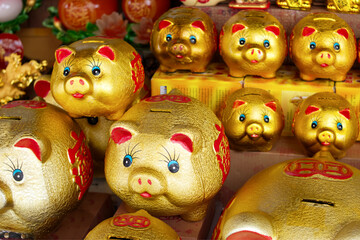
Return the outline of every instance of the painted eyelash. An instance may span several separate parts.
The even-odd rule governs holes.
[[[161,161],[165,161],[163,162],[169,163],[170,161],[174,161],[178,162],[178,161],[180,157],[180,153],[176,158],[176,153],[174,148],[174,153],[173,158],[167,149],[162,145],[161,145],[166,152],[167,152],[168,156],[167,156],[164,154],[160,152],[158,152],[159,154],[163,156],[166,160],[159,160]]]
[[[90,66],[88,67],[93,68],[95,66],[100,67],[102,63],[98,58],[97,61],[95,60],[93,56],[91,56],[91,60],[89,59],[85,59],[90,63],[86,66]]]
[[[72,67],[73,66],[73,62],[75,58],[71,58],[69,59],[64,61],[64,68],[68,67]]]
[[[16,165],[15,167],[15,165],[11,159],[7,154],[6,157],[11,163],[11,165],[5,162],[3,163],[8,166],[11,170],[7,169],[4,169],[4,171],[7,171],[12,172],[17,169],[21,170],[22,168],[23,163],[22,162],[20,166],[19,167],[19,163],[17,158]]]
[[[140,149],[134,152],[135,148],[141,143],[138,143],[134,145],[131,149],[130,151],[130,144],[129,144],[127,149],[125,149],[125,155],[129,155],[134,159],[138,158],[139,157],[135,157],[136,153],[141,152],[141,150]]]

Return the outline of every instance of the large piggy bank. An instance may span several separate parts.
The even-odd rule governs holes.
[[[200,221],[205,215],[210,201],[220,189],[228,174],[230,165],[228,142],[221,123],[212,111],[206,106],[197,100],[186,96],[172,94],[153,96],[146,99],[134,106],[125,113],[120,121],[115,122],[110,129],[111,135],[105,157],[105,177],[112,191],[123,200],[129,212],[144,209],[154,216],[167,216],[180,215],[185,221]]]
[[[327,152],[317,154],[314,158],[307,158],[291,160],[279,163],[260,172],[251,178],[234,196],[227,205],[214,231],[213,240],[255,239],[262,240],[278,239],[295,240],[299,239],[306,240],[360,240],[360,171],[356,168],[346,164],[335,161]],[[251,234],[253,238],[246,236]]]
[[[271,78],[275,77],[276,71],[282,64],[285,58],[287,49],[285,30],[279,21],[268,12],[256,10],[243,10],[231,17],[224,25],[220,34],[220,53],[223,59],[229,68],[230,75],[234,77],[243,77],[247,75],[258,75],[265,78]]]
[[[85,240],[97,240],[120,239],[130,239],[153,240],[157,239],[162,240],[180,240],[178,234],[168,225],[164,222],[159,219],[154,217],[149,214],[144,210],[140,210],[135,213],[129,213],[123,214],[104,220],[88,233]]]
[[[92,181],[92,162],[90,153],[86,143],[85,135],[77,124],[61,109],[44,102],[36,101],[14,101],[0,108],[0,133],[1,145],[0,149],[2,172],[0,176],[0,234],[1,238],[18,239],[35,239],[55,228],[66,213],[73,209],[82,198]]]
[[[210,17],[204,12],[197,8],[185,7],[178,7],[169,10],[160,17],[154,24],[151,36],[150,45],[151,50],[160,63],[160,70],[164,72],[173,72],[177,70],[190,70],[193,72],[204,72],[208,64],[211,60],[217,48],[217,34],[215,26]]]
[[[95,117],[104,116],[110,120],[116,120],[120,118],[124,112],[132,103],[137,97],[144,84],[144,71],[140,56],[131,45],[120,39],[116,39],[95,37],[90,37],[73,43],[68,46],[63,46],[57,49],[55,53],[56,60],[54,66],[51,78],[51,92],[57,103],[74,118],[84,117]]]
[[[301,79],[309,81],[318,78],[327,78],[336,81],[341,81],[345,80],[347,72],[351,69],[356,59],[356,40],[353,32],[349,25],[342,19],[333,13],[312,13],[301,19],[295,26],[290,37],[290,56],[292,60],[299,69]]]
[[[341,158],[345,156],[346,150],[352,146],[356,140],[358,135],[358,118],[352,105],[344,98],[336,93],[326,92],[321,92],[313,95],[304,100],[299,106],[295,113],[292,126],[294,134],[309,155],[312,155],[321,150],[325,150],[330,151],[334,158]]]
[[[225,105],[220,114],[220,118],[225,128],[226,136],[228,137],[231,149],[257,151],[267,151],[271,150],[274,144],[279,138],[284,127],[284,115],[279,101],[267,91],[259,88],[243,88],[236,91],[229,96],[225,103]]]

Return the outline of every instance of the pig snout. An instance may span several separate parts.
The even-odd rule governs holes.
[[[73,96],[75,98],[81,98],[90,91],[90,85],[87,79],[83,77],[79,76],[75,76],[67,80],[65,84],[65,91],[69,94]]]
[[[316,62],[322,67],[327,67],[334,64],[335,60],[335,56],[332,52],[328,51],[320,51],[316,56]]]
[[[259,48],[255,47],[252,47],[247,50],[246,49],[245,55],[246,59],[252,63],[257,63],[263,60],[265,56],[264,51]]]
[[[256,139],[261,135],[263,131],[263,127],[260,124],[256,123],[252,123],[250,124],[246,127],[246,131],[247,135],[251,137],[252,138]]]
[[[173,44],[170,48],[170,52],[173,54],[178,58],[183,58],[188,52],[188,48],[185,44],[181,43],[177,43]]]
[[[325,146],[329,145],[334,142],[335,138],[335,134],[332,131],[328,130],[323,130],[325,131],[321,131],[318,135],[318,139],[323,146]]]
[[[137,170],[130,178],[129,184],[131,189],[145,198],[150,198],[153,196],[160,195],[164,193],[166,189],[164,177],[159,173],[154,171],[148,170],[139,171]]]

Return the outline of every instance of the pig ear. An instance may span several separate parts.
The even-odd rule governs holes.
[[[159,27],[159,31],[164,28],[168,27],[168,26],[172,25],[172,22],[166,20],[162,20],[161,22],[160,20]]]
[[[191,153],[193,152],[193,142],[190,137],[182,133],[176,133],[172,135],[170,140],[171,140],[172,143],[180,144],[184,149]]]
[[[277,106],[275,101],[270,101],[272,102],[265,103],[265,106],[269,107],[271,109],[275,112],[276,112]]]
[[[55,52],[55,57],[58,63],[60,63],[67,57],[73,53],[73,51],[72,50],[68,48],[63,47],[58,49]]]
[[[319,110],[319,108],[311,105],[309,105],[305,111],[305,114],[308,115]]]
[[[344,109],[340,111],[338,112],[345,117],[350,120],[350,111],[347,107],[346,109]]]
[[[237,108],[246,103],[245,101],[239,100],[235,100],[233,104],[233,107],[231,108]]]
[[[110,137],[116,144],[120,144],[124,143],[128,141],[132,138],[132,135],[130,131],[122,127],[116,127],[112,129]]]
[[[348,39],[349,34],[347,30],[348,29],[342,28],[340,30],[339,28],[336,32],[340,35],[341,35],[347,39]]]
[[[280,28],[276,26],[268,26],[264,28],[266,29],[264,30],[271,32],[277,36],[279,36],[280,32]]]
[[[201,21],[196,21],[192,23],[191,26],[202,29],[204,32],[205,30],[205,26],[203,22]]]
[[[112,61],[114,61],[115,57],[115,53],[113,49],[111,47],[107,46],[101,46],[98,50],[97,52],[104,57],[105,57],[111,60]]]
[[[35,139],[29,138],[23,138],[16,142],[14,146],[16,147],[23,148],[27,148],[31,150],[35,155],[38,159],[38,160],[42,161],[41,156],[41,151],[40,147],[38,143]]]
[[[233,34],[241,30],[245,29],[245,26],[242,24],[234,24],[232,27],[232,34]]]
[[[309,27],[304,27],[302,31],[302,36],[309,36],[315,32],[316,30],[315,28]]]

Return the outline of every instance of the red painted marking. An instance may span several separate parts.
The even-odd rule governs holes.
[[[272,240],[272,237],[260,234],[256,232],[250,231],[239,231],[241,232],[236,232],[227,237],[226,240]]]
[[[280,28],[276,26],[268,26],[264,28],[266,29],[265,30],[273,33],[277,36],[279,36],[280,32]]]
[[[328,67],[328,64],[324,63],[319,66],[323,67]]]
[[[309,105],[305,111],[305,114],[308,115],[319,110],[319,108],[311,105]]]
[[[256,138],[260,136],[256,134],[252,134],[251,136],[252,138]]]
[[[239,31],[244,29],[246,27],[244,25],[240,24],[234,24],[232,28],[232,34],[233,34]]]
[[[167,27],[171,25],[172,23],[166,20],[162,20],[161,22],[160,20],[159,26],[159,30],[160,30]]]
[[[327,146],[331,144],[328,142],[323,142],[321,143],[323,146]]]
[[[179,103],[186,103],[191,102],[191,99],[188,97],[180,95],[157,95],[145,99],[146,102],[156,102],[169,101]]]
[[[214,141],[214,148],[219,165],[223,175],[222,182],[223,184],[226,179],[230,169],[230,150],[228,140],[225,134],[224,127],[225,126],[220,126],[216,124],[215,126],[216,128],[219,132],[218,138]]]
[[[37,95],[43,98],[45,98],[48,94],[50,91],[50,82],[46,80],[37,80],[35,84],[34,85],[34,90]]]
[[[344,36],[347,40],[349,35],[349,34],[347,30],[348,29],[342,28],[338,30],[337,31],[338,34]]]
[[[233,107],[231,108],[237,108],[246,103],[245,101],[239,100],[235,100],[233,104]]]
[[[71,137],[76,140],[75,146],[68,149],[68,153],[69,159],[73,167],[72,170],[72,174],[74,175],[75,181],[79,188],[80,192],[77,199],[81,200],[83,196],[91,184],[93,177],[93,163],[90,151],[86,143],[86,139],[85,135],[82,130],[78,136],[75,131],[71,131]]]
[[[332,179],[343,180],[347,179],[352,177],[353,173],[350,168],[338,162],[325,161],[321,161],[316,159],[301,159],[290,162],[285,168],[284,171],[287,175],[297,177],[310,177],[316,174],[318,174]]]
[[[16,142],[14,146],[17,147],[23,148],[27,148],[31,150],[34,153],[38,160],[42,161],[41,156],[41,150],[39,145],[35,139],[29,138],[24,138]]]
[[[138,181],[139,185],[143,184],[142,183],[141,178],[139,178]]]
[[[121,144],[131,139],[132,137],[132,136],[131,132],[125,129],[120,127],[117,127],[113,129],[111,133],[111,140],[112,138],[114,142],[118,144]]]
[[[81,85],[84,85],[85,83],[83,79],[80,79],[79,82]]]
[[[203,22],[201,21],[196,21],[191,24],[193,27],[202,29],[202,31],[205,31],[205,26]]]
[[[181,59],[184,57],[181,55],[176,55],[176,58]]]
[[[346,108],[347,109],[344,109],[340,111],[338,112],[346,118],[350,120],[350,109]]]
[[[12,108],[22,106],[26,108],[35,109],[41,108],[45,108],[47,106],[46,102],[30,100],[16,100],[18,101],[13,101],[1,107],[2,108]]]
[[[199,3],[204,3],[202,4],[209,2],[211,0],[198,0]]]
[[[152,182],[149,178],[147,181],[149,185],[152,185]]]
[[[113,217],[112,224],[115,226],[124,227],[129,226],[135,228],[147,228],[151,223],[150,219],[147,218],[143,216],[136,216],[128,214],[123,214],[125,215],[120,215],[114,218]]]
[[[71,80],[70,83],[70,85],[73,85],[74,84],[74,80]]]
[[[152,195],[146,192],[144,192],[139,195],[145,198],[151,198],[152,196]]]
[[[135,58],[131,61],[132,71],[132,79],[134,83],[135,87],[133,92],[135,93],[140,89],[142,88],[144,84],[145,76],[144,68],[142,64],[142,60],[140,55],[138,53],[134,52],[133,53],[133,54]]]
[[[269,107],[271,109],[275,112],[276,112],[277,106],[275,101],[270,101],[272,102],[265,103],[265,106]]]
[[[251,60],[251,63],[258,63],[258,61],[256,60]]]
[[[315,32],[315,29],[310,27],[304,27],[302,32],[302,36],[309,36]]]
[[[112,61],[114,61],[115,57],[115,53],[111,47],[108,46],[105,46],[101,47],[98,51],[98,53],[104,57],[105,57],[111,60]]]
[[[85,95],[78,93],[76,93],[71,95],[75,98],[83,98],[84,96]]]
[[[57,62],[60,63],[67,57],[72,54],[72,51],[70,49],[64,48],[59,48],[61,49],[57,49],[55,53]]]
[[[170,139],[172,143],[176,143],[180,144],[183,148],[189,152],[193,152],[193,143],[192,141],[187,135],[179,133],[175,133],[177,134],[172,135],[171,139]]]

